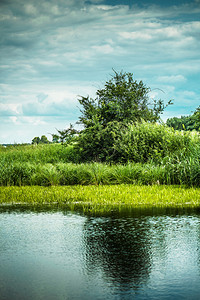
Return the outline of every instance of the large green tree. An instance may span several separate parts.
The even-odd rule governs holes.
[[[160,120],[160,116],[167,105],[171,104],[170,100],[166,106],[162,100],[150,100],[149,95],[150,89],[141,81],[137,82],[133,77],[133,73],[118,73],[114,70],[114,74],[110,80],[106,82],[103,88],[97,90],[95,99],[88,97],[82,97],[78,100],[82,107],[80,121],[84,128],[79,136],[76,146],[79,149],[83,159],[87,160],[108,161],[115,161],[119,160],[115,145],[118,139],[120,139],[120,132],[127,129],[129,123],[136,123],[144,121],[149,122],[155,122]]]
[[[86,128],[94,125],[97,121],[104,126],[113,121],[127,123],[139,121],[145,121],[154,122],[159,120],[162,113],[167,105],[171,104],[170,100],[166,106],[162,100],[151,100],[149,97],[150,88],[145,85],[142,81],[137,82],[133,77],[133,73],[124,73],[122,72],[118,73],[114,70],[114,74],[110,80],[106,82],[104,87],[102,89],[98,89],[96,93],[96,98],[82,97],[78,100],[82,107],[80,121]]]

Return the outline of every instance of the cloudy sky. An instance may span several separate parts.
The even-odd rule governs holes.
[[[75,123],[81,114],[77,96],[94,96],[97,89],[102,87],[106,80],[110,79],[112,68],[118,71],[132,72],[136,80],[141,80],[152,89],[151,97],[165,100],[174,99],[174,105],[169,107],[163,115],[163,121],[170,117],[191,114],[200,104],[200,0],[166,0],[92,0],[88,1],[80,0],[0,0],[0,143],[15,143],[30,142],[36,136],[46,135],[51,141],[51,133],[57,133],[56,129],[64,129],[71,123]]]

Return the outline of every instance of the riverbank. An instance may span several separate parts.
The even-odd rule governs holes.
[[[196,208],[200,207],[200,188],[189,188],[182,186],[171,186],[161,185],[145,186],[123,184],[119,185],[101,185],[97,186],[93,185],[85,186],[80,185],[70,186],[52,186],[48,187],[34,186],[23,186],[19,187],[15,186],[5,187],[0,187],[0,205],[22,204],[33,205],[58,205],[65,206],[72,210],[78,210],[96,212],[108,212],[114,210],[119,211],[125,207],[130,209],[135,208],[149,208],[153,207],[158,208]]]

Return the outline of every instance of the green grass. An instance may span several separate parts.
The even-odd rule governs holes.
[[[104,212],[120,211],[126,208],[130,209],[143,208],[196,208],[200,206],[200,152],[199,147],[194,148],[187,157],[182,151],[166,156],[158,162],[150,161],[146,163],[137,163],[131,162],[124,164],[78,163],[78,158],[73,150],[73,146],[65,147],[58,144],[52,145],[24,145],[6,148],[0,147],[0,205],[4,204],[53,205],[64,206],[72,210],[80,209],[85,212],[106,213]]]
[[[18,162],[4,163],[0,162],[0,186],[16,186],[35,185],[46,186],[69,185],[102,185],[125,184],[137,184],[141,185],[168,184],[175,184],[191,186],[200,186],[200,165],[198,160],[190,158],[190,159],[181,160],[178,158],[169,158],[171,157],[165,159],[165,163],[158,165],[151,163],[141,164],[143,163],[130,163],[123,165],[121,164],[111,165],[99,163],[84,163],[80,164],[68,163],[53,163],[40,164],[25,162]]]
[[[124,164],[111,164],[92,162],[80,163],[80,155],[73,145],[63,146],[59,144],[37,145],[21,145],[4,148],[0,145],[0,205],[16,204],[39,205],[52,205],[65,206],[72,210],[80,209],[85,212],[103,212],[120,211],[124,209],[151,208],[200,208],[200,153],[199,134],[195,132],[191,133],[178,132],[156,125],[142,124],[135,127],[133,125],[119,144],[118,149],[121,158],[124,158]]]
[[[72,186],[42,187],[38,186],[12,187],[0,187],[0,205],[11,204],[45,205],[53,205],[64,206],[72,210],[80,209],[85,212],[102,212],[119,211],[125,208],[129,209],[144,208],[200,208],[200,188],[189,188],[177,186],[160,186],[156,185],[152,186],[142,186],[122,184],[123,185],[101,185],[97,186],[93,185],[87,186],[80,185]]]
[[[136,126],[131,125],[130,129],[124,137],[128,138],[118,145],[121,152],[120,158],[124,157],[125,163],[111,164],[92,162],[84,163],[80,163],[80,158],[78,153],[73,145],[64,146],[59,144],[19,145],[5,148],[0,146],[0,186],[19,186],[34,185],[47,186],[70,185],[103,185],[126,184],[151,185],[159,184],[162,185],[175,185],[200,186],[200,137],[198,132],[179,132],[157,124],[151,124],[143,123]],[[130,159],[136,158],[134,162]]]
[[[78,162],[78,157],[75,153],[72,146],[66,147],[60,144],[47,144],[29,145],[20,145],[4,147],[0,146],[0,162],[9,163],[26,163],[24,162],[40,164],[52,163],[52,164],[60,162],[74,162],[74,163]]]

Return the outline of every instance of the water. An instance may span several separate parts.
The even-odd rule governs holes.
[[[0,214],[0,299],[87,299],[188,299],[200,299],[200,215],[196,213],[177,214],[173,213],[168,214],[143,212],[97,217],[83,215],[66,211],[46,210],[39,211],[16,209],[1,209]]]

